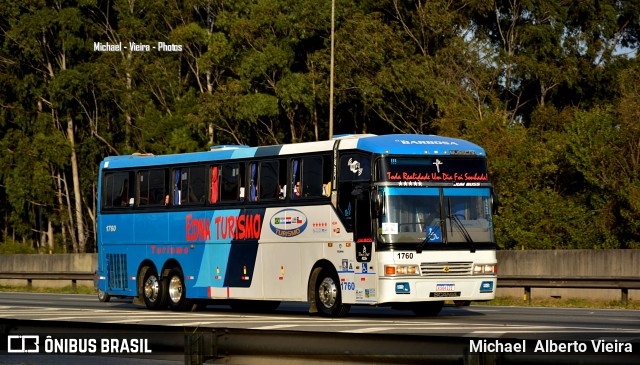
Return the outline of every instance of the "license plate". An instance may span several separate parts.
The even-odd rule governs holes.
[[[459,292],[430,292],[430,297],[459,297],[461,294],[461,292],[457,291]]]

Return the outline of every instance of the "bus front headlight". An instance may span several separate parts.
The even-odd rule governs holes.
[[[419,276],[420,274],[418,265],[385,265],[384,268],[385,276]]]
[[[473,274],[476,275],[493,275],[497,274],[497,265],[495,264],[474,264],[473,270]]]

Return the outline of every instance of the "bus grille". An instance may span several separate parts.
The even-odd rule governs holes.
[[[114,289],[128,289],[127,270],[127,260],[125,254],[107,254],[107,268],[108,282],[109,288]]]
[[[460,276],[468,276],[472,275],[473,262],[442,262],[440,263],[421,263],[420,268],[423,276],[451,276],[455,275]]]

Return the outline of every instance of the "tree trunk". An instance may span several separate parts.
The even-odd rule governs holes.
[[[78,243],[78,248],[80,253],[84,253],[86,241],[84,223],[82,208],[82,198],[80,186],[79,172],[75,142],[73,117],[68,112],[67,117],[67,134],[71,148],[71,163],[74,194],[75,208],[75,215]]]
[[[54,250],[54,236],[53,225],[51,220],[48,220],[47,229],[47,245],[49,248],[50,252]]]
[[[63,200],[62,178],[58,171],[56,174],[56,183],[57,195],[59,207],[59,215],[61,223],[61,233],[63,245],[63,252],[67,254],[67,245],[68,241],[66,225],[64,217],[64,213],[65,207]]]

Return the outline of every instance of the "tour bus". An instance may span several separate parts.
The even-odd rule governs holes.
[[[214,146],[208,151],[167,155],[138,154],[106,157],[100,164],[98,198],[98,287],[100,301],[108,300],[111,296],[129,297],[151,309],[192,310],[195,306],[221,302],[243,310],[275,310],[282,301],[309,302],[309,312],[327,316],[345,316],[352,305],[386,306],[414,311],[417,315],[438,315],[446,300],[461,304],[495,298],[497,267],[493,229],[494,195],[488,176],[485,150],[469,141],[432,135],[366,135],[335,136],[332,140],[259,147],[236,145]]]

